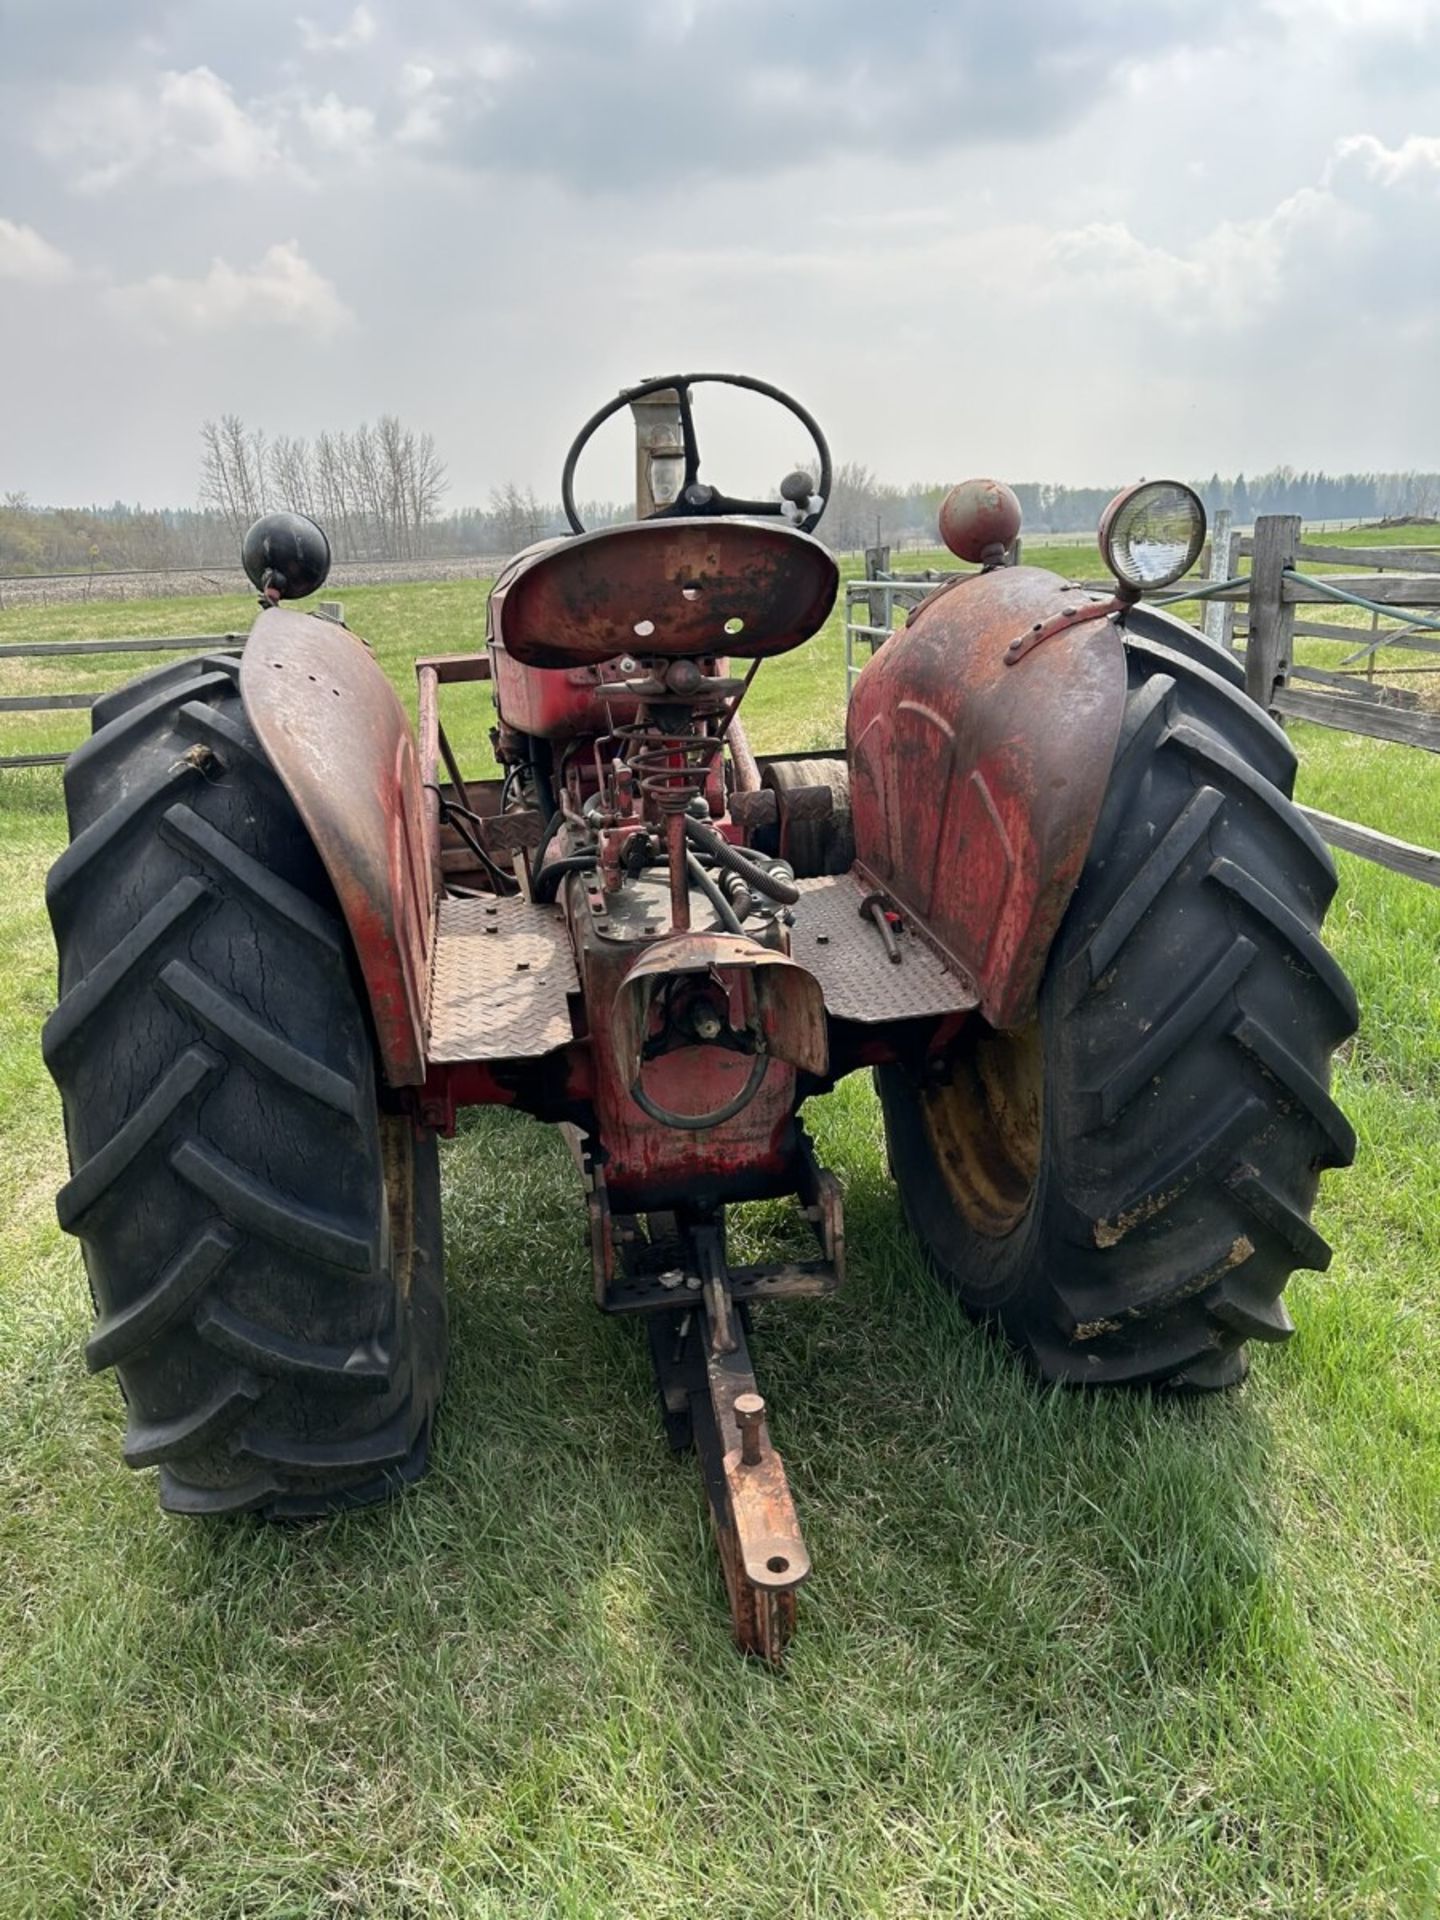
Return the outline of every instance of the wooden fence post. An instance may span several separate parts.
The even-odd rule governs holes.
[[[1216,511],[1211,531],[1211,561],[1209,573],[1209,584],[1216,584],[1230,577],[1230,560],[1232,513],[1227,507]],[[1204,604],[1203,629],[1207,638],[1218,645],[1226,646],[1225,619],[1228,604],[1219,600],[1212,600]]]
[[[1235,627],[1237,614],[1237,601],[1226,600],[1221,602],[1221,643],[1227,653],[1236,651]],[[1239,576],[1243,535],[1238,528],[1232,526],[1227,543],[1225,577],[1232,578]]]
[[[1246,690],[1256,702],[1269,711],[1274,690],[1289,668],[1294,608],[1284,598],[1284,575],[1294,565],[1300,540],[1301,520],[1299,515],[1264,515],[1255,521],[1249,605],[1249,633],[1246,656]]]
[[[884,631],[889,629],[891,624],[892,595],[886,587],[873,588],[868,596],[867,622],[870,627]],[[890,571],[891,547],[887,544],[865,548],[865,573],[868,580],[874,581],[881,575]],[[874,633],[868,637],[871,654],[881,642]]]

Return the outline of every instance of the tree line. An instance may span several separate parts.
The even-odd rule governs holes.
[[[406,427],[395,415],[384,415],[351,431],[322,432],[313,439],[284,435],[270,439],[232,414],[203,424],[199,505],[221,521],[236,542],[259,514],[280,509],[305,513],[324,527],[337,558],[355,560],[401,560],[424,558],[448,481],[432,435]]]
[[[0,574],[86,573],[173,568],[233,570],[243,529],[262,512],[284,508],[307,513],[325,527],[338,560],[389,561],[499,557],[568,528],[559,504],[511,481],[491,489],[487,503],[441,511],[449,482],[433,438],[388,415],[352,430],[270,438],[229,414],[203,425],[197,507],[153,509],[122,503],[82,508],[37,506],[22,493],[0,494]],[[1243,526],[1265,512],[1297,513],[1311,520],[1425,520],[1440,517],[1440,473],[1409,471],[1330,474],[1282,467],[1255,476],[1211,477],[1195,483],[1210,512],[1226,506]],[[934,544],[937,512],[948,483],[885,484],[861,461],[837,466],[819,536],[838,552],[876,544]],[[1016,483],[1028,535],[1091,530],[1115,487]],[[598,500],[581,503],[580,517],[588,528],[630,518],[630,503]]]
[[[1237,524],[1248,525],[1260,514],[1294,513],[1311,520],[1431,520],[1440,517],[1440,473],[1408,471],[1330,474],[1281,466],[1263,474],[1191,481],[1211,514],[1229,507]],[[879,482],[864,464],[851,462],[836,468],[827,515],[818,532],[837,550],[852,551],[874,544],[935,543],[937,511],[949,484],[914,484],[903,488]],[[1074,486],[1024,481],[1011,483],[1019,499],[1027,535],[1092,531],[1121,482],[1102,486]]]

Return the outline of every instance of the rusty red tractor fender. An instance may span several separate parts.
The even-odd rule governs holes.
[[[947,543],[974,568],[937,587],[859,674],[842,753],[756,756],[739,713],[756,671],[815,636],[836,600],[838,568],[813,533],[831,486],[829,448],[799,403],[745,376],[671,375],[628,391],[586,425],[564,469],[571,534],[517,555],[494,587],[483,647],[418,660],[418,729],[367,647],[343,626],[286,605],[325,578],[324,535],[297,515],[258,522],[244,551],[263,606],[243,653],[169,665],[96,703],[93,735],[65,771],[72,840],[47,884],[62,981],[43,1047],[63,1096],[72,1169],[59,1217],[82,1241],[98,1316],[89,1364],[116,1367],[128,1398],[127,1461],[159,1468],[162,1504],[182,1513],[318,1514],[384,1497],[425,1470],[446,1342],[436,1143],[466,1104],[508,1105],[565,1129],[581,1179],[598,1307],[646,1319],[668,1440],[698,1450],[739,1646],[772,1664],[781,1658],[810,1562],[748,1351],[753,1316],[768,1304],[833,1292],[847,1263],[841,1192],[805,1133],[803,1105],[857,1068],[874,1068],[899,1196],[933,1268],[1047,1380],[1207,1388],[1239,1378],[1247,1341],[1285,1336],[1284,1279],[1329,1253],[1308,1223],[1320,1168],[1347,1160],[1354,1140],[1325,1089],[1330,1053],[1355,1023],[1354,996],[1318,937],[1334,869],[1288,798],[1295,762],[1281,731],[1244,698],[1233,661],[1138,595],[1193,563],[1204,528],[1198,500],[1169,482],[1127,491],[1103,523],[1113,595],[1008,561],[1019,509],[997,481],[968,482],[941,511]],[[770,394],[815,437],[816,471],[786,475],[770,501],[733,498],[702,478],[690,388],[714,380]],[[637,422],[638,522],[587,534],[574,511],[574,467],[593,427],[624,405]],[[813,1250],[751,1266],[731,1259],[726,1209],[779,1196],[797,1200]],[[441,721],[441,698],[479,701],[491,683],[500,778],[465,772]]]

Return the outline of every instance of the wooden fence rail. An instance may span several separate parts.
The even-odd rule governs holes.
[[[232,633],[215,635],[149,636],[111,640],[8,643],[0,645],[0,658],[88,659],[100,654],[182,651],[199,652],[233,650],[243,645],[245,635]],[[0,713],[88,710],[104,690],[84,692],[60,692],[0,696]],[[68,751],[0,756],[0,771],[61,764],[70,756]]]
[[[233,633],[173,636],[142,636],[114,639],[12,642],[0,644],[0,660],[26,658],[91,660],[96,655],[192,652],[238,651],[245,644],[246,634]],[[90,691],[62,691],[17,695],[0,695],[0,714],[54,711],[89,710],[105,689]],[[60,752],[0,756],[0,771],[64,763],[70,750]],[[314,611],[321,617],[343,624],[343,605],[339,602],[316,602]]]

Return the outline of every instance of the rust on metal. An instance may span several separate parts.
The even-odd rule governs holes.
[[[740,1031],[752,1020],[771,1057],[822,1076],[828,1063],[827,1032],[823,997],[814,976],[785,955],[742,935],[691,932],[663,937],[644,947],[625,975],[616,994],[612,1019],[614,1055],[620,1075],[634,1079],[646,1050],[650,1010],[662,985],[688,979],[719,996],[732,1030]]]
[[[493,633],[511,660],[527,666],[575,669],[635,653],[668,658],[717,656],[766,657],[794,648],[820,628],[830,611],[838,585],[837,563],[821,543],[779,522],[770,526],[737,519],[695,518],[649,521],[589,533],[524,555],[497,582],[492,598]]]
[[[799,1117],[803,1103],[849,1070],[895,1062],[930,1074],[929,1112],[941,1166],[979,1165],[987,1231],[1008,1231],[1025,1207],[1043,1112],[1023,1037],[1045,959],[1087,853],[1115,750],[1126,690],[1123,645],[1104,601],[1035,568],[999,567],[1019,525],[1013,494],[991,481],[952,493],[942,517],[950,546],[988,570],[935,593],[864,668],[849,707],[847,753],[755,758],[736,710],[760,662],[799,645],[824,624],[839,584],[834,557],[774,508],[731,500],[727,517],[691,472],[674,514],[537,545],[510,562],[491,594],[485,651],[418,661],[419,753],[386,677],[348,632],[284,609],[261,614],[241,668],[245,706],[330,871],[371,997],[385,1073],[396,1087],[418,1087],[403,1120],[451,1132],[464,1104],[508,1105],[564,1126],[582,1176],[596,1300],[607,1313],[645,1316],[670,1444],[696,1446],[739,1647],[773,1666],[781,1661],[810,1561],[747,1343],[754,1303],[831,1293],[844,1279],[845,1241],[839,1183],[818,1164]],[[794,1196],[814,1248],[764,1263],[730,1265],[725,1234],[728,1207]],[[441,722],[439,692],[492,680],[503,781],[467,776]],[[680,394],[685,459],[693,464],[693,435]]]
[[[969,1011],[979,1003],[975,985],[957,964],[904,921],[897,927],[886,926],[905,963],[898,970],[882,964],[885,956],[875,932],[858,918],[869,889],[852,873],[796,881],[800,893],[791,930],[791,957],[818,980],[830,1018],[875,1025]]]
[[[811,1565],[781,1457],[769,1440],[764,1421],[764,1401],[756,1390],[752,1366],[741,1334],[731,1349],[718,1350],[712,1338],[706,1354],[706,1372],[715,1445],[721,1449],[721,1498],[711,1497],[712,1522],[726,1577],[736,1641],[743,1651],[778,1666],[795,1624],[795,1591],[810,1575]],[[716,1482],[712,1461],[706,1489]],[[746,1406],[745,1427],[738,1410],[741,1402]]]
[[[1066,609],[1047,620],[1036,622],[1028,632],[1013,639],[1005,650],[1005,664],[1013,666],[1046,640],[1080,623],[1110,616],[1122,612],[1128,603],[1120,597],[1096,595],[1083,603]]]
[[[726,1269],[718,1221],[711,1217],[682,1228],[674,1245],[656,1248],[657,1257],[677,1260],[651,1319],[651,1353],[671,1444],[679,1450],[692,1443],[698,1455],[710,1518],[725,1578],[735,1642],[744,1653],[777,1667],[796,1624],[796,1592],[812,1569],[781,1459],[769,1437],[766,1405],[757,1388],[743,1319],[735,1309],[734,1275]]]
[[[419,769],[410,723],[388,679],[360,640],[335,622],[276,606],[257,616],[242,656],[240,687],[247,717],[306,826],[329,876],[351,935],[373,1012],[382,1070],[394,1086],[419,1085],[425,1078],[424,1032],[432,914],[432,875]]]
[[[1009,670],[1004,657],[1011,641],[1068,610],[1065,584],[1045,569],[1009,566],[976,576],[928,603],[868,661],[856,684],[847,721],[858,870],[975,986],[984,1016],[995,1027],[1022,1025],[1034,1000],[1046,958],[1088,850],[1114,756],[1125,694],[1123,641],[1111,622],[1094,619],[1057,631],[1040,656]]]
[[[946,546],[960,559],[973,564],[997,565],[1020,534],[1022,514],[1018,498],[1009,486],[993,479],[976,479],[960,483],[951,489],[940,506],[938,521],[940,534]]]

